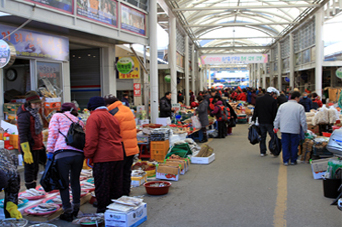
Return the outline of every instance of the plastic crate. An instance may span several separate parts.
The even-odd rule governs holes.
[[[16,115],[18,108],[24,104],[10,103],[5,103],[3,106],[3,112],[9,115]]]
[[[167,153],[169,149],[169,140],[165,140],[167,141],[151,141],[150,146],[151,159],[153,159],[159,162],[163,162]]]
[[[242,118],[244,119],[238,119],[237,122],[239,124],[246,124],[247,122],[247,118]]]
[[[15,148],[13,149],[18,149],[18,135],[10,135],[10,145],[11,145]]]
[[[314,144],[313,149],[313,155],[317,156],[321,156],[328,157],[333,156],[333,153],[329,152],[326,148],[317,148]]]

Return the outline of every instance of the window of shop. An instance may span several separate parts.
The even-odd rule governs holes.
[[[53,63],[49,62],[37,61],[37,70],[38,88],[46,87],[51,85],[52,86],[50,89],[54,90],[57,96],[61,96],[62,91],[62,87],[61,68],[62,68],[60,63]]]

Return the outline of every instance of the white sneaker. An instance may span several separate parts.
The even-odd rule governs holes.
[[[267,154],[260,154],[261,157],[263,157],[267,156]]]

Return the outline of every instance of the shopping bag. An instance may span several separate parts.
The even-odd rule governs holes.
[[[278,156],[280,153],[282,149],[281,139],[279,139],[276,133],[273,133],[273,137],[271,139],[269,143],[269,149],[271,153],[275,156]]]
[[[40,181],[40,183],[44,189],[44,191],[48,192],[61,189],[62,190],[67,188],[64,181],[61,178],[58,171],[55,160],[48,159],[45,168],[45,170],[42,177]]]
[[[200,129],[201,128],[201,124],[199,120],[198,116],[193,116],[191,117],[192,125],[195,129],[196,128]]]
[[[249,127],[249,129],[248,138],[251,144],[253,145],[258,144],[261,140],[260,132],[260,128],[254,124]]]

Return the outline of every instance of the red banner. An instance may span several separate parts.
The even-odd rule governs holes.
[[[139,83],[134,83],[133,87],[134,89],[134,97],[140,97],[141,95],[141,84]]]

